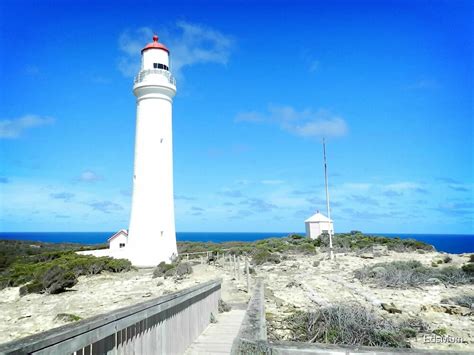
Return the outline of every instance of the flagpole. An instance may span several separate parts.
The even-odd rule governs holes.
[[[323,150],[324,162],[325,182],[326,198],[327,212],[328,219],[331,220],[330,211],[329,197],[328,184],[327,168],[326,153],[325,143],[325,139],[323,136]],[[331,226],[331,222],[329,222],[329,226],[328,230],[329,238],[330,260],[333,260],[334,256],[333,255],[332,234]]]

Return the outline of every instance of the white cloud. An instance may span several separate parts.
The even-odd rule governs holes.
[[[23,132],[29,129],[53,124],[55,122],[54,118],[50,117],[44,117],[36,115],[26,115],[19,118],[10,120],[0,120],[0,138],[7,139],[12,139],[20,137]]]
[[[79,180],[83,182],[95,182],[103,179],[102,178],[102,177],[90,170],[85,170],[87,171],[83,171],[79,177]]]
[[[330,111],[321,109],[316,111],[310,109],[306,109],[302,111],[298,111],[290,106],[270,105],[267,113],[259,113],[254,111],[248,112],[242,112],[236,115],[234,122],[248,122],[257,123],[264,122],[276,124],[282,129],[298,136],[307,137],[338,137],[346,135],[348,131],[347,124],[343,118],[330,112]]]
[[[209,63],[213,63],[225,65],[228,61],[233,45],[233,38],[209,27],[182,21],[178,21],[174,27],[165,29],[161,32],[164,44],[170,49],[171,57],[171,69],[174,75],[180,77],[182,73],[183,68],[196,64]],[[142,27],[135,30],[128,30],[122,33],[119,38],[119,47],[123,54],[119,59],[119,70],[127,77],[133,76],[138,73],[140,66],[140,51],[146,44],[150,42],[153,34],[152,29],[148,27]]]

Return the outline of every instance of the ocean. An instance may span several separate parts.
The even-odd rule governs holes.
[[[25,240],[57,243],[62,242],[89,244],[95,244],[104,243],[115,232],[0,232],[0,239],[21,240]],[[451,253],[474,253],[474,235],[429,234],[410,234],[364,233],[368,235],[376,235],[390,237],[398,237],[404,239],[410,238],[425,242],[434,246],[436,250]],[[177,241],[225,242],[230,241],[253,241],[273,237],[284,237],[291,233],[271,232],[266,233],[258,232],[253,233],[249,232],[241,233],[237,232],[177,232]],[[304,233],[297,233],[303,236]]]

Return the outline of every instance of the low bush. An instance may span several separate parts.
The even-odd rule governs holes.
[[[417,330],[402,324],[397,324],[387,319],[379,317],[372,311],[358,304],[342,304],[329,307],[321,308],[313,312],[298,312],[286,318],[284,322],[290,331],[290,341],[305,342],[314,342],[334,344],[355,345],[404,348],[410,347],[407,338],[417,335]]]
[[[168,272],[175,269],[176,268],[176,264],[167,264],[167,263],[163,261],[154,269],[153,274],[153,278],[162,277]]]
[[[259,250],[253,255],[252,259],[252,263],[256,265],[261,265],[268,262],[271,263],[277,264],[281,262],[281,257],[277,254],[270,253],[269,251],[265,250]]]
[[[185,276],[183,275],[188,275],[193,273],[193,271],[192,267],[190,263],[183,262],[183,263],[178,264],[176,268],[176,275],[180,277]]]
[[[471,254],[469,258],[469,262],[474,263],[474,254]]]
[[[393,287],[400,288],[411,287],[426,284],[432,284],[436,282],[442,282],[446,284],[454,285],[472,283],[474,278],[461,269],[452,266],[441,268],[431,268],[423,266],[419,261],[395,261],[386,263],[378,263],[370,266],[366,266],[360,269],[354,271],[354,274],[360,281],[375,284],[380,287]]]

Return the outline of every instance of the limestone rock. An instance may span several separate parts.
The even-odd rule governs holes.
[[[360,258],[367,259],[374,259],[374,257],[373,253],[363,253],[359,255]]]
[[[389,304],[385,303],[381,303],[381,307],[386,311],[393,314],[398,313],[402,314],[402,311],[396,307],[393,303]]]

